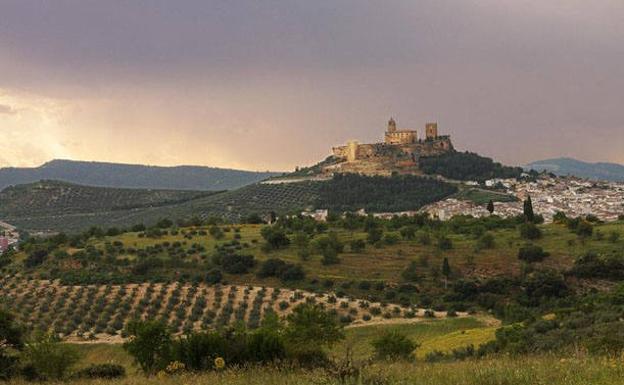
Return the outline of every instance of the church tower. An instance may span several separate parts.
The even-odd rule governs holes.
[[[433,122],[435,123],[427,123],[426,126],[426,139],[429,140],[433,140],[438,138],[438,126],[437,122]]]
[[[393,118],[389,118],[391,119],[388,122],[388,127],[387,132],[392,133],[397,131],[396,124],[395,120]]]

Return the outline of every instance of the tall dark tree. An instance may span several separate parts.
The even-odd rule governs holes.
[[[488,202],[487,209],[491,215],[492,214],[493,214],[495,210],[493,199]]]
[[[535,217],[533,209],[532,201],[530,196],[530,194],[524,202],[524,213],[525,219],[529,222],[533,222],[535,221]]]

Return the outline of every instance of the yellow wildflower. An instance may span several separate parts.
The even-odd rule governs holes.
[[[223,369],[225,366],[225,361],[223,358],[219,357],[217,357],[214,361],[215,368],[219,370]]]

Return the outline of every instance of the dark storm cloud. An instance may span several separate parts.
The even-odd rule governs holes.
[[[548,156],[571,155],[594,160],[624,161],[620,150],[624,142],[624,43],[624,3],[620,1],[538,0],[326,1],[161,1],[139,2],[111,1],[36,1],[10,0],[0,3],[0,88],[24,90],[49,97],[119,100],[120,116],[131,115],[133,125],[152,121],[137,116],[159,116],[159,121],[171,120],[178,136],[193,135],[224,148],[231,147],[226,160],[243,165],[260,164],[282,168],[310,162],[325,155],[331,145],[350,138],[377,140],[389,114],[397,116],[400,125],[421,128],[426,120],[440,120],[442,129],[453,134],[457,146],[485,153],[513,164]],[[125,125],[121,116],[109,130]],[[154,127],[154,131],[167,135],[167,127]]]

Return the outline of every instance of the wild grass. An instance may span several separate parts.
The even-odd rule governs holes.
[[[624,376],[624,366],[621,359],[593,358],[576,358],[568,359],[555,356],[538,356],[534,357],[500,357],[482,360],[432,364],[418,363],[375,363],[363,369],[361,373],[342,382],[335,376],[323,370],[306,371],[298,369],[282,369],[275,367],[255,367],[197,374],[188,374],[166,377],[148,377],[132,374],[121,380],[92,380],[66,381],[62,384],[123,385],[141,385],[145,384],[162,385],[219,385],[332,385],[336,384],[389,385],[514,385],[620,385]],[[24,385],[28,383],[17,379],[13,384]]]

